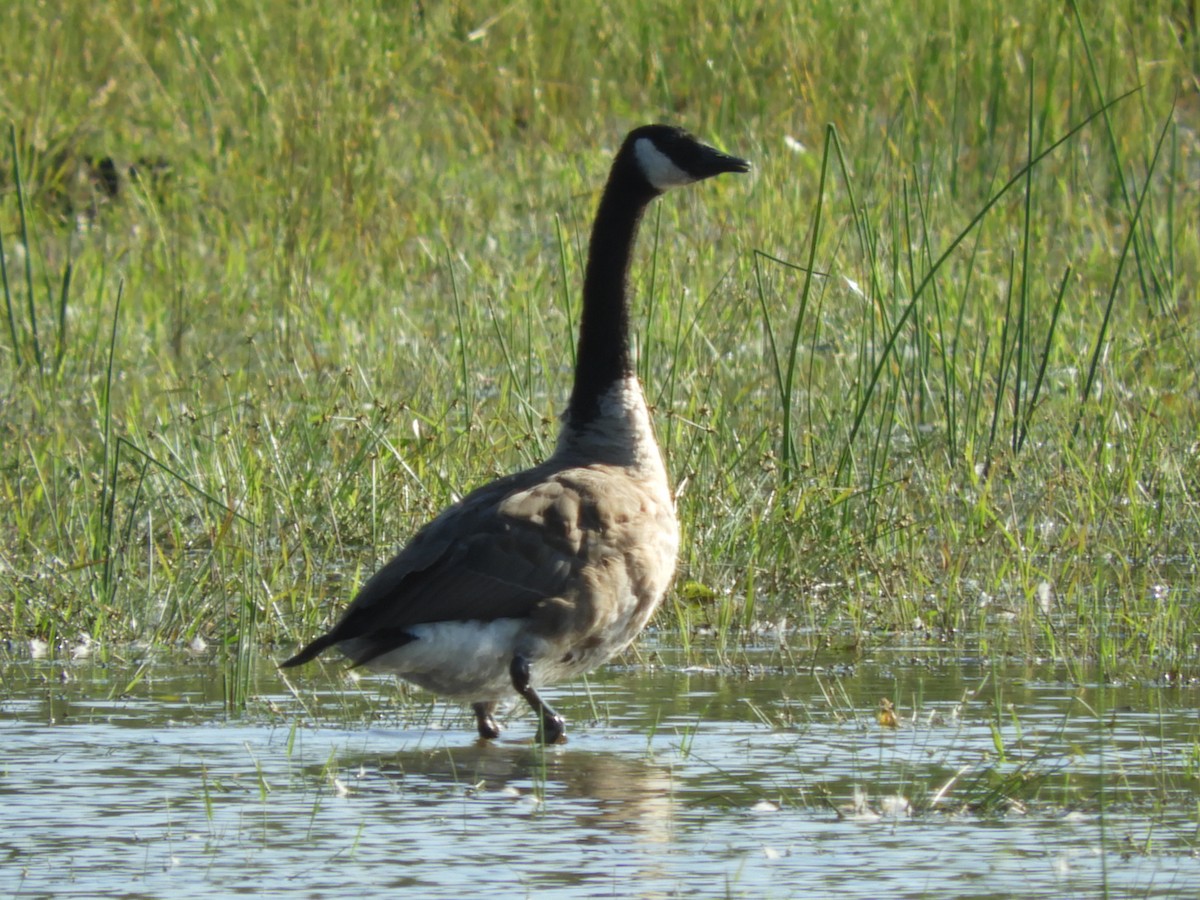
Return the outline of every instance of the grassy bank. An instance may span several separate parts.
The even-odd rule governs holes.
[[[462,490],[545,455],[568,391],[584,240],[608,160],[625,129],[648,120],[673,120],[756,163],[753,177],[666,200],[647,223],[636,269],[639,360],[676,485],[685,537],[680,579],[658,622],[685,637],[708,625],[728,641],[780,619],[805,629],[792,640],[860,645],[917,629],[943,641],[978,635],[987,653],[1047,654],[1155,674],[1196,674],[1200,458],[1197,283],[1200,276],[1200,37],[1184,3],[959,4],[926,13],[916,4],[713,4],[693,12],[654,2],[616,18],[605,4],[391,4],[161,5],[12,3],[0,15],[0,117],[11,138],[0,173],[0,232],[6,264],[0,355],[0,632],[14,639],[186,642],[198,637],[244,648],[310,637],[413,529]]]

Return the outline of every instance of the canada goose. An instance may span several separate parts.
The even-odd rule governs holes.
[[[564,740],[565,722],[537,693],[538,687],[592,670],[625,647],[638,635],[660,602],[671,580],[679,544],[674,502],[629,349],[628,269],[639,222],[648,203],[666,190],[728,172],[748,172],[750,164],[703,144],[680,128],[648,124],[630,132],[617,153],[594,221],[585,276],[574,385],[553,455],[542,464],[479,487],[424,526],[396,556],[368,580],[336,625],[281,665],[299,666],[334,645],[357,666],[391,672],[439,695],[471,701],[481,738],[497,738],[501,730],[493,715],[499,702],[519,694],[540,717],[539,738],[549,744]]]

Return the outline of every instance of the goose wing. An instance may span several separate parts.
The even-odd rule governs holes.
[[[415,535],[408,545],[367,581],[334,629],[302,650],[283,665],[299,665],[333,644],[352,640],[354,663],[362,664],[411,640],[410,627],[430,622],[530,617],[542,601],[569,593],[571,584],[587,561],[589,536],[603,529],[591,489],[559,474],[526,486],[518,475],[485,486],[444,512]]]

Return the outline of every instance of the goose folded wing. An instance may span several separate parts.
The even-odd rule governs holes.
[[[580,497],[556,481],[508,494],[495,503],[481,505],[467,501],[433,521],[364,585],[335,630],[337,641],[353,641],[355,663],[360,665],[412,640],[411,627],[436,622],[530,617],[539,602],[562,595],[583,563],[584,532],[579,527]]]

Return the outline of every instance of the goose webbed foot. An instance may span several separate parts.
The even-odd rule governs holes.
[[[567,743],[565,732],[565,719],[546,705],[540,715],[540,724],[538,738],[539,742],[549,745]]]
[[[518,654],[514,656],[510,666],[510,676],[514,688],[529,704],[538,715],[539,719],[538,741],[545,744],[565,743],[565,719],[542,700],[530,682],[530,664],[526,658]]]
[[[502,729],[493,716],[496,706],[496,702],[476,702],[472,706],[476,719],[478,732],[481,739],[493,740],[499,737]]]

